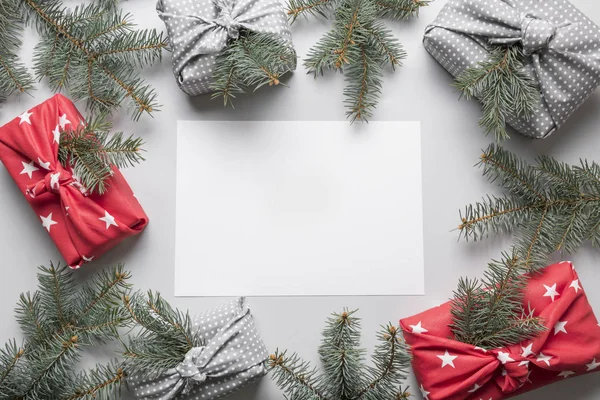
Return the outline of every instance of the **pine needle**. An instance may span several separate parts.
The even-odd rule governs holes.
[[[360,321],[355,315],[356,311],[345,310],[341,313],[335,313],[327,320],[319,353],[323,369],[322,373],[303,360],[296,354],[288,355],[287,351],[276,351],[266,362],[274,380],[290,399],[301,400],[374,400],[405,399],[409,397],[407,390],[400,387],[400,383],[406,376],[406,370],[410,360],[398,329],[391,324],[383,327],[378,336],[379,342],[372,356],[372,366],[364,365],[365,350],[360,348]]]
[[[467,69],[457,77],[455,85],[468,100],[474,97],[479,98],[482,104],[483,114],[479,124],[485,129],[485,135],[493,134],[495,140],[500,141],[509,138],[506,128],[506,120],[510,115],[527,120],[533,116],[538,107],[539,91],[538,85],[526,72],[523,64],[524,56],[522,48],[517,45],[506,47],[492,47],[489,60],[480,62],[475,66]]]

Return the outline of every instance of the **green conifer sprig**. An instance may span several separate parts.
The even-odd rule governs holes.
[[[135,30],[130,14],[124,14],[114,6],[114,1],[104,0],[77,7],[72,11],[65,7],[60,0],[3,0],[4,5],[0,10],[0,21],[16,14],[17,18],[9,19],[9,30],[18,32],[21,20],[25,19],[36,27],[41,37],[34,53],[34,68],[38,79],[45,78],[53,92],[67,90],[74,101],[85,100],[91,112],[110,112],[127,102],[131,105],[133,119],[137,120],[144,113],[150,114],[158,109],[155,92],[139,75],[136,66],[148,66],[160,60],[166,41],[162,34],[152,30]],[[2,79],[2,70],[7,71],[0,66],[0,88],[7,84],[6,79]]]
[[[213,74],[214,82],[212,86],[214,92],[211,98],[223,97],[224,104],[232,104],[232,100],[238,94],[244,93],[249,88],[258,89],[265,85],[274,86],[282,84],[281,79],[286,74],[295,70],[297,63],[297,56],[292,44],[272,34],[243,31],[238,39],[230,41],[226,49],[217,57]]]
[[[311,48],[304,63],[309,72],[314,74],[315,78],[330,70],[342,72],[346,75],[347,86],[344,91],[347,116],[351,121],[369,119],[378,103],[381,92],[384,68],[390,66],[393,71],[406,56],[402,46],[389,29],[381,22],[382,18],[401,20],[418,14],[420,8],[427,5],[429,1],[413,0],[289,0],[288,5],[288,14],[292,22],[302,15],[319,15],[333,19],[332,29],[328,32]]]
[[[405,377],[409,359],[399,331],[391,324],[384,327],[378,335],[379,342],[372,356],[372,366],[364,366],[365,350],[360,347],[360,321],[355,315],[356,311],[346,310],[339,314],[335,313],[327,320],[319,353],[323,369],[322,373],[303,360],[295,353],[290,355],[285,351],[277,351],[268,359],[268,367],[276,384],[283,390],[290,399],[299,400],[374,400],[407,399],[410,394],[399,386]]]
[[[53,266],[40,268],[38,290],[32,294],[22,294],[16,310],[17,318],[26,338],[20,347],[12,340],[0,352],[0,398],[10,400],[39,400],[111,399],[118,398],[121,385],[124,381],[124,374],[117,362],[76,373],[74,369],[81,356],[81,350],[87,346],[92,346],[118,337],[118,329],[129,325],[127,315],[115,305],[118,300],[130,293],[129,275],[121,266],[113,267],[97,275],[88,283],[82,286],[76,285],[71,272],[66,266]]]
[[[122,132],[110,133],[111,125],[104,115],[99,115],[86,124],[81,124],[73,130],[62,131],[60,137],[58,157],[63,166],[70,166],[73,170],[74,175],[89,192],[103,194],[108,188],[107,180],[113,173],[113,167],[124,168],[135,165],[145,160],[143,156],[143,142],[141,138],[125,137]]]
[[[22,44],[21,38],[23,37],[23,17],[17,8],[15,3],[2,1],[0,5],[0,103],[2,103],[6,98],[14,93],[23,93],[29,91],[33,86],[33,79],[24,64],[18,61],[18,51]]]
[[[525,287],[529,270],[516,254],[503,254],[501,261],[493,261],[489,264],[482,280],[475,279],[461,278],[454,294],[452,309],[453,322],[450,326],[456,340],[486,349],[492,349],[516,344],[539,335],[545,328],[541,320],[525,310],[522,305]]]
[[[496,46],[491,49],[489,59],[478,63],[476,66],[468,68],[456,79],[455,86],[461,91],[463,96],[468,99],[478,97],[482,104],[482,117],[479,123],[484,128],[486,136],[491,133],[498,142],[509,138],[506,128],[506,121],[508,116],[515,116],[526,120],[530,119],[538,108],[539,88],[536,82],[525,71],[523,61],[525,57],[522,48],[516,44],[512,46]]]
[[[150,291],[145,295],[140,292],[122,298],[123,307],[134,325],[140,329],[135,336],[131,337],[127,343],[122,342],[123,347],[122,352],[125,358],[126,370],[133,371],[139,376],[154,376],[176,366],[184,360],[186,353],[194,347],[199,347],[203,345],[202,339],[194,328],[189,314],[173,309],[159,294]]]
[[[595,246],[600,245],[600,167],[597,163],[581,160],[579,165],[572,166],[558,161],[548,156],[539,157],[534,165],[530,165],[513,154],[496,145],[491,145],[484,153],[479,164],[483,169],[483,174],[492,182],[496,182],[508,193],[503,196],[488,196],[481,201],[467,206],[461,214],[460,233],[465,240],[481,240],[491,234],[513,234],[515,239],[515,250],[526,269],[538,269],[545,266],[550,255],[558,250],[573,254],[584,241],[590,241]]]

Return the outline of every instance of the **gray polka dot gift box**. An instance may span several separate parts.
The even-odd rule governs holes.
[[[159,0],[157,4],[158,15],[165,23],[172,52],[173,71],[180,88],[191,96],[221,91],[226,99],[244,91],[242,85],[259,87],[266,83],[277,86],[282,75],[296,69],[296,56],[292,43],[288,21],[281,2],[276,0]],[[246,39],[243,46],[238,46],[232,50],[232,44]]]
[[[265,362],[268,357],[268,352],[256,329],[250,310],[243,297],[237,300],[199,315],[194,319],[194,326],[203,345],[191,349],[177,366],[166,371],[158,377],[147,377],[141,374],[135,374],[128,379],[128,386],[137,400],[167,400],[171,399],[192,400],[207,400],[216,399],[231,393],[252,381],[266,374]]]
[[[536,113],[529,119],[507,115],[507,123],[524,135],[535,138],[545,138],[560,128],[574,111],[593,93],[600,83],[600,28],[566,0],[449,0],[436,19],[426,30],[424,41],[425,48],[443,67],[456,77],[467,69],[475,66],[489,57],[491,45],[521,44],[525,55],[524,68],[539,87],[539,102]]]

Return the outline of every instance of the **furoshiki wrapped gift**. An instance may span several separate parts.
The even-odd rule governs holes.
[[[452,306],[450,302],[400,321],[405,339],[412,351],[412,364],[421,392],[425,400],[467,400],[490,399],[499,400],[515,396],[554,382],[600,370],[600,328],[578,276],[570,262],[562,262],[546,267],[541,273],[530,276],[526,286],[523,306],[525,310],[531,310],[531,315],[539,317],[546,329],[533,339],[505,348],[485,349],[454,340],[449,326],[452,322]]]
[[[525,57],[525,69],[538,85],[540,94],[537,111],[532,117],[527,119],[513,115],[507,115],[507,122],[521,134],[536,138],[545,138],[561,127],[569,117],[596,89],[600,83],[600,28],[567,0],[449,0],[433,23],[427,27],[424,39],[425,48],[439,63],[455,77],[489,57],[491,46],[518,44],[522,46]]]
[[[108,190],[103,194],[90,193],[81,183],[72,168],[63,166],[58,159],[59,144],[61,131],[76,128],[85,121],[71,101],[62,95],[56,95],[19,116],[0,128],[0,159],[14,180],[35,213],[37,219],[47,231],[70,268],[78,269],[84,263],[96,258],[126,238],[140,233],[147,226],[148,218],[125,179],[116,167],[112,167],[112,175],[107,181]]]

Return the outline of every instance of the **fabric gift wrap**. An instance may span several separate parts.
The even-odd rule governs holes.
[[[148,219],[120,171],[113,167],[114,174],[107,180],[108,189],[103,195],[89,194],[81,184],[71,168],[64,168],[58,160],[58,150],[61,130],[75,129],[84,119],[70,100],[61,95],[57,95],[21,115],[0,128],[0,159],[33,209],[38,219],[51,237],[65,260],[71,268],[77,269],[84,263],[98,257],[124,239],[142,231],[147,224]]]
[[[189,95],[197,95],[211,92],[212,74],[216,58],[226,47],[229,39],[238,39],[241,29],[261,33],[273,33],[291,44],[291,34],[282,3],[278,0],[197,0],[186,2],[178,0],[158,0],[157,7],[158,15],[165,22],[172,52],[173,71],[180,88]]]
[[[540,93],[538,113],[527,121],[513,116],[508,116],[507,122],[522,134],[536,138],[544,138],[557,130],[580,105],[593,93],[600,83],[600,28],[566,0],[449,0],[436,19],[425,31],[424,46],[438,62],[455,77],[459,75],[467,68],[487,59],[490,44],[521,44],[526,55],[526,69],[539,85]]]
[[[491,350],[486,350],[451,339],[452,333],[448,326],[452,320],[450,302],[400,321],[404,336],[412,351],[412,366],[425,400],[454,400],[505,399],[566,378],[600,370],[600,328],[577,275],[570,262],[562,262],[545,268],[542,272],[531,277],[527,284],[524,305],[526,310],[531,309],[534,315],[540,318],[547,329],[537,337],[517,345]]]
[[[232,303],[211,310],[196,317],[193,323],[204,345],[190,350],[180,364],[154,379],[146,379],[140,376],[133,376],[128,379],[128,385],[138,400],[165,400],[174,399],[189,400],[200,399],[207,400],[219,398],[239,389],[246,384],[266,374],[266,368],[264,364],[268,357],[268,352],[256,330],[253,318],[244,298],[240,298]]]

